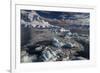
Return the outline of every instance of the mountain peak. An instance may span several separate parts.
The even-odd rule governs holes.
[[[32,11],[28,14],[28,19],[29,17],[30,21],[33,21],[35,19],[39,19],[40,16],[34,11]]]

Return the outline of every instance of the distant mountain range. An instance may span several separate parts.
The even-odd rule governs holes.
[[[81,13],[77,12],[61,12],[47,11],[36,11],[43,19],[54,25],[58,25],[56,24],[63,25],[69,25],[73,24],[82,25],[89,25],[89,21],[90,15],[89,13],[86,13],[80,12]]]
[[[21,10],[21,24],[25,24],[25,26],[30,25],[32,25],[34,27],[38,27],[39,29],[39,27],[43,28],[48,27],[52,27],[53,25],[57,26],[61,26],[72,25],[72,27],[75,23],[75,26],[79,26],[84,25],[87,27],[88,24],[89,26],[89,13],[79,13],[75,12],[77,13],[73,12],[60,12],[46,11],[41,11],[27,10]]]

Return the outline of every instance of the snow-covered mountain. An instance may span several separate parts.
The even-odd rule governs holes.
[[[41,16],[34,11],[28,12],[27,11],[25,12],[26,11],[22,12],[22,14],[24,17],[28,17],[27,18],[30,22],[25,21],[25,19],[21,19],[21,24],[24,24],[25,27],[30,26],[34,27],[33,28],[37,27],[35,28],[45,28],[53,26],[48,22],[44,20]]]
[[[28,10],[21,10],[21,24],[25,24],[25,28],[26,27],[30,25],[35,28],[35,27],[38,28],[44,28],[58,26],[63,26],[61,27],[71,25],[77,24],[75,25],[80,25],[84,26],[85,25],[89,25],[89,13],[73,13],[69,12],[71,13],[65,12],[67,13],[57,12],[49,12],[49,13],[44,11],[40,11]]]

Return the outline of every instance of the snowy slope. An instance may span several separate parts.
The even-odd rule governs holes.
[[[30,26],[34,27],[35,29],[35,27],[40,28],[44,28],[52,26],[48,23],[50,22],[45,21],[41,16],[34,11],[29,12],[25,11],[20,12],[22,13],[23,16],[24,14],[24,18],[26,15],[27,19],[28,20],[31,22],[28,22],[23,19],[21,19],[21,24],[24,24],[25,27]]]

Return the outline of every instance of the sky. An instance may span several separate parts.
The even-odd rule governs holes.
[[[36,11],[39,15],[47,18],[56,19],[63,19],[61,18],[70,19],[74,19],[85,18],[89,18],[89,13],[85,13],[81,12],[82,13],[76,12],[62,12],[48,11]]]

